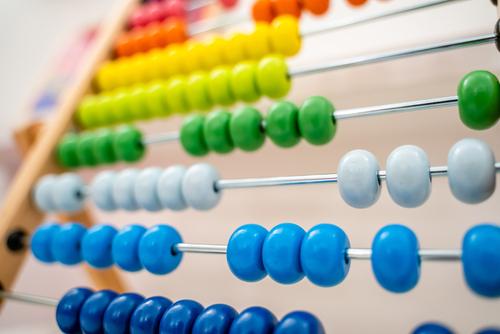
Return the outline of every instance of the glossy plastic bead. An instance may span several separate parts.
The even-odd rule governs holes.
[[[226,67],[220,67],[213,70],[209,73],[209,77],[208,90],[211,100],[217,105],[227,106],[231,105],[235,102],[235,98],[231,86],[231,70]]]
[[[104,211],[112,211],[117,209],[117,206],[114,200],[112,190],[113,184],[116,177],[116,173],[112,171],[105,171],[98,174],[92,181],[90,185],[90,196],[96,206],[100,209]]]
[[[356,7],[364,5],[368,0],[346,0],[349,5]]]
[[[185,166],[177,165],[176,166],[172,166],[164,170],[161,174],[158,180],[156,190],[158,198],[162,206],[171,210],[175,211],[179,211],[184,210],[187,206],[186,202],[183,196],[182,189],[182,181],[186,170]]]
[[[157,333],[162,315],[169,307],[172,303],[169,299],[162,297],[157,296],[155,297],[147,298],[139,305],[133,313],[130,320],[130,334],[144,334]]]
[[[210,306],[203,310],[196,320],[193,326],[192,334],[224,333],[228,333],[230,328],[231,324],[237,315],[237,313],[231,306],[223,304],[216,304]]]
[[[113,265],[112,250],[112,246],[113,240],[118,231],[115,228],[109,225],[95,225],[89,229],[82,239],[81,248],[82,259],[87,262],[91,266],[97,268],[106,268]]]
[[[145,269],[154,274],[160,275],[169,273],[176,269],[182,258],[182,253],[175,252],[174,245],[178,243],[182,243],[182,239],[178,232],[172,227],[165,225],[157,225],[147,230],[139,242],[139,258]]]
[[[113,145],[117,158],[123,161],[128,162],[135,162],[139,160],[144,156],[145,152],[145,147],[142,142],[143,139],[142,134],[138,129],[132,126],[127,125],[118,128],[114,137],[114,141]]]
[[[186,79],[182,77],[173,77],[166,83],[167,87],[166,93],[167,103],[169,107],[172,112],[187,112],[190,108],[188,104],[186,86]]]
[[[73,288],[66,293],[60,300],[56,309],[56,321],[60,330],[65,333],[81,333],[80,323],[79,318],[81,309],[86,300],[93,294],[92,290],[85,288]]]
[[[55,186],[56,181],[58,177],[54,175],[45,175],[37,181],[32,194],[33,200],[37,207],[44,212],[52,212],[58,209],[53,199],[52,193]]]
[[[38,227],[32,235],[30,245],[32,253],[36,259],[42,262],[47,263],[51,263],[55,261],[55,259],[51,251],[51,245],[53,240],[54,234],[58,231],[60,226],[58,224],[48,223],[44,223]]]
[[[250,152],[259,149],[264,143],[266,138],[262,128],[263,118],[260,112],[256,109],[252,107],[242,107],[234,112],[231,118],[229,127],[232,140],[233,140],[234,145],[242,150]]]
[[[73,133],[70,133],[65,135],[58,145],[56,154],[58,163],[63,167],[70,168],[78,167],[80,163],[78,157],[77,150],[77,145],[79,136]]]
[[[122,89],[116,91],[111,97],[113,102],[112,103],[112,107],[111,112],[113,116],[117,123],[125,123],[133,121],[134,116],[132,114],[129,107],[130,105],[129,103],[130,97],[127,90]]]
[[[254,26],[254,30],[249,34],[247,36],[246,44],[245,49],[250,58],[258,60],[271,53],[271,45],[270,28],[268,24],[262,23],[257,22]]]
[[[83,190],[85,186],[84,182],[78,174],[66,173],[59,176],[55,180],[51,192],[52,201],[54,204],[57,211],[72,212],[78,211],[82,209],[84,201]]]
[[[208,149],[203,132],[204,124],[205,120],[205,116],[197,114],[186,117],[183,122],[180,133],[180,140],[181,144],[185,151],[194,156],[202,156],[208,154]]]
[[[496,124],[500,116],[500,83],[495,75],[487,71],[473,71],[466,75],[461,81],[458,88],[458,104],[460,116],[463,123],[471,129],[480,130],[489,128]]]
[[[227,263],[232,273],[240,279],[249,282],[254,282],[263,279],[267,274],[263,264],[262,253],[263,244],[268,232],[265,228],[259,225],[251,224],[241,226],[234,231],[228,242],[226,256]]]
[[[254,21],[257,22],[263,22],[270,23],[274,19],[275,15],[273,12],[272,0],[255,0],[252,6],[252,16]]]
[[[301,267],[308,279],[313,283],[320,286],[327,287],[336,285],[342,282],[348,274],[350,266],[350,261],[347,256],[346,252],[350,245],[349,239],[343,230],[335,225],[327,224],[320,224],[309,230],[305,235],[302,241],[300,252]]]
[[[419,326],[412,331],[412,334],[453,334],[453,333],[450,329],[443,325],[438,323],[426,323]]]
[[[305,100],[299,110],[298,119],[299,127],[301,135],[311,144],[316,145],[323,145],[329,143],[335,135],[336,131],[336,121],[334,115],[335,108],[329,100],[321,96],[314,96]]]
[[[269,334],[273,333],[277,320],[275,316],[268,310],[264,308],[260,307],[250,307],[241,312],[234,320],[231,325],[229,332],[229,334],[249,334],[256,333]]]
[[[289,15],[278,16],[273,22],[272,21],[270,34],[271,44],[273,52],[281,54],[288,57],[296,55],[300,51],[301,45],[301,38],[297,18]],[[278,0],[278,3],[296,3],[296,0]]]
[[[284,316],[282,320],[279,321],[273,334],[324,334],[325,331],[321,322],[313,315],[307,312],[301,311],[296,311],[288,314]]]
[[[116,155],[113,146],[114,137],[114,133],[107,129],[102,129],[95,133],[94,134],[94,139],[93,143],[94,147],[93,146],[94,155],[98,164],[112,163],[116,162]]]
[[[448,156],[448,180],[450,188],[455,198],[465,203],[474,204],[482,202],[489,198],[494,192],[496,185],[496,180],[495,157],[489,145],[482,141],[477,139],[466,138],[456,143],[450,150]]]
[[[241,62],[234,66],[231,72],[231,85],[232,91],[237,100],[249,103],[257,101],[261,95],[258,89],[256,81],[256,72],[257,68],[255,62]]]
[[[219,172],[212,166],[205,163],[192,165],[185,173],[182,183],[182,192],[187,204],[194,209],[203,211],[213,209],[218,203],[221,196],[221,191],[215,189],[215,185],[219,178]]]
[[[286,148],[295,146],[300,140],[301,136],[298,124],[298,108],[293,103],[286,101],[281,101],[273,104],[269,110],[266,119],[266,132],[270,139],[278,146]]]
[[[257,86],[262,95],[275,99],[283,98],[289,91],[291,87],[291,81],[288,72],[288,68],[283,58],[279,56],[269,56],[264,58],[258,63],[257,70]]]
[[[398,205],[408,208],[413,208],[422,205],[429,197],[431,190],[431,179],[429,171],[430,165],[426,153],[421,148],[411,145],[406,145],[399,147],[392,151],[387,160],[386,165],[386,181],[388,190],[391,197]]]
[[[272,279],[279,283],[286,284],[291,284],[300,281],[304,276],[300,261],[300,254],[301,242],[306,232],[300,226],[289,223],[284,223],[276,226],[269,232],[264,241],[262,249],[263,264],[267,272]]]
[[[183,48],[183,56],[184,60],[182,64],[185,73],[188,74],[202,69],[202,59],[204,55],[204,49],[202,44],[194,40],[190,40],[180,46]]]
[[[203,57],[201,57],[201,61],[202,67],[206,70],[211,70],[217,66],[224,63],[223,57],[223,53],[226,42],[222,37],[215,36],[203,42]]]
[[[476,293],[482,296],[492,298],[500,297],[500,227],[497,225],[483,224],[475,226],[468,230],[463,239],[462,246],[462,260],[465,279],[469,287]]]
[[[379,284],[385,289],[392,292],[399,293],[407,292],[415,287],[419,280],[420,272],[419,244],[416,236],[412,230],[402,225],[388,225],[379,230],[374,239],[372,245],[372,255],[371,257],[372,269]]]
[[[114,119],[114,115],[113,111],[114,105],[114,101],[112,95],[106,94],[101,95],[97,96],[96,95],[98,112],[96,112],[96,116],[98,119],[98,125],[100,126],[112,124],[118,121]]]
[[[107,290],[103,290],[94,293],[86,300],[81,309],[79,318],[80,320],[80,325],[83,333],[94,334],[98,334],[103,333],[103,320],[105,311],[108,306],[113,300],[117,295],[117,293],[113,291]]]
[[[330,0],[303,0],[302,3],[305,9],[311,13],[315,15],[322,15],[326,13],[328,11],[329,7]]]
[[[94,96],[86,96],[79,105],[76,116],[79,124],[84,128],[89,128],[97,126],[99,122],[97,116],[98,111],[97,102],[97,98]]]
[[[105,333],[122,334],[126,334],[130,333],[130,328],[129,330],[131,316],[135,310],[143,301],[144,297],[138,294],[132,293],[124,293],[115,298],[109,305],[104,313],[103,326]]]
[[[117,86],[117,82],[115,66],[112,62],[105,62],[99,69],[96,75],[95,80],[96,85],[99,89],[104,91],[112,89]]]
[[[189,38],[186,23],[183,19],[179,18],[174,18],[172,17],[164,23],[163,28],[164,33],[167,39],[167,44],[180,43],[184,42]]]
[[[209,109],[214,105],[210,98],[209,91],[209,78],[207,74],[199,72],[201,73],[195,73],[189,76],[186,85],[186,93],[188,104],[191,109],[200,110],[205,110]]]
[[[212,112],[208,114],[205,120],[203,130],[203,136],[205,140],[207,146],[209,150],[222,154],[229,153],[234,149],[234,145],[231,137],[230,130],[229,126],[231,118],[231,113],[225,110],[218,110]]]
[[[273,6],[274,12],[275,12],[277,17],[273,22],[281,19],[281,17],[286,15],[288,16],[292,16],[298,18],[300,18],[301,12],[301,4],[296,0],[276,0],[273,2]]]
[[[160,322],[159,329],[159,334],[191,334],[194,323],[198,316],[203,310],[203,306],[197,302],[192,300],[179,300],[171,305],[163,315]]]
[[[69,223],[60,226],[60,228],[56,231],[52,237],[51,250],[52,255],[55,260],[66,265],[72,265],[80,263],[82,260],[81,247],[82,239],[86,232],[86,228],[80,224],[76,223]]]
[[[146,230],[143,226],[137,225],[130,225],[121,229],[115,236],[112,241],[111,248],[112,259],[115,264],[125,271],[134,272],[141,270],[143,267],[139,257],[139,243]]]
[[[84,132],[79,137],[78,141],[76,145],[77,151],[76,151],[79,163],[83,166],[97,166],[97,157],[95,156],[94,145],[95,137],[94,133]]]
[[[153,117],[163,117],[169,114],[169,111],[166,98],[166,85],[161,82],[157,82],[147,87],[146,92],[146,101],[147,107]]]
[[[224,43],[223,52],[223,57],[226,64],[235,64],[244,60],[247,58],[245,51],[246,35],[238,32],[233,34],[226,38],[226,43]]]
[[[141,208],[151,212],[155,212],[161,210],[162,206],[159,199],[157,191],[157,184],[162,172],[162,169],[155,167],[150,167],[140,171],[134,183],[134,196],[138,204]]]
[[[125,169],[117,174],[113,184],[112,189],[113,199],[116,204],[118,208],[123,209],[129,211],[134,211],[139,209],[139,206],[134,195],[134,186],[136,178],[138,177],[139,171],[135,169]]]
[[[141,120],[150,118],[151,116],[150,112],[148,108],[146,87],[142,85],[132,88],[129,92],[129,108],[132,115],[133,120]]]
[[[368,151],[362,150],[353,150],[344,155],[340,161],[337,170],[339,190],[344,201],[351,206],[357,208],[367,208],[374,204],[379,199],[381,186],[378,175],[379,169],[379,165],[374,155]]]
[[[488,328],[483,328],[477,331],[475,334],[500,334],[500,328],[496,327],[486,327]],[[496,0],[492,0],[493,3],[496,4]],[[500,49],[500,45],[496,47],[498,48],[496,49]]]

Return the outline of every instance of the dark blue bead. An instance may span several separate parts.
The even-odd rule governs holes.
[[[66,293],[61,299],[58,304],[56,310],[56,321],[60,330],[65,333],[79,333],[81,332],[79,319],[80,311],[83,305],[87,299],[93,294],[92,290],[85,288],[73,288]]]
[[[139,257],[143,266],[150,272],[157,275],[170,273],[172,271],[177,268],[182,258],[182,253],[178,252],[174,252],[173,246],[178,243],[182,243],[182,240],[178,232],[173,227],[166,225],[158,225],[147,230],[147,231],[142,237],[139,244]]]
[[[273,333],[277,320],[275,316],[268,310],[264,308],[260,307],[250,307],[241,312],[234,320],[231,325],[230,329],[229,334],[269,334]]]
[[[263,253],[263,263],[267,272],[272,279],[280,283],[287,284],[291,284],[300,281],[304,276],[300,261],[300,246],[305,232],[300,226],[289,223],[283,223],[273,228],[266,237],[263,246],[262,255]]]
[[[60,227],[58,224],[50,223],[46,223],[39,226],[35,231],[32,236],[31,241],[31,247],[32,253],[39,261],[47,263],[51,263],[55,261],[54,257],[52,253],[51,248],[52,243],[54,234],[58,231]]]
[[[120,230],[113,240],[112,247],[112,253],[113,259],[117,266],[127,271],[133,272],[141,270],[143,267],[139,258],[139,244],[140,240],[146,231],[144,227],[137,225],[129,225]]]
[[[500,334],[500,328],[485,328],[480,330],[475,334]]]
[[[262,279],[267,275],[262,259],[262,249],[265,237],[267,236],[268,232],[264,227],[253,224],[247,224],[249,225],[244,225],[235,230],[228,242],[226,259],[230,269],[233,274],[240,279],[245,281],[252,282],[258,281]]]
[[[223,304],[216,304],[206,308],[198,317],[195,321],[193,327],[192,334],[224,334],[228,333],[230,326],[234,319],[237,315],[237,313],[231,306]]]
[[[274,334],[324,334],[325,332],[323,327],[320,321],[316,317],[311,314],[307,312],[301,311],[296,311],[288,314],[280,321],[278,323],[274,332]]]
[[[453,331],[441,324],[437,323],[426,323],[419,326],[415,329],[413,330],[412,334],[453,334]]]
[[[109,305],[104,314],[103,326],[106,333],[121,334],[126,334],[130,332],[130,320],[132,315],[135,310],[143,301],[144,297],[138,294],[132,293],[124,293],[114,299]]]
[[[150,297],[152,298],[145,299],[136,309],[133,313],[130,322],[130,334],[149,334],[158,332],[160,320],[163,314],[172,303],[170,300],[163,297]]]
[[[381,286],[392,292],[400,293],[408,291],[415,287],[418,282],[420,273],[420,258],[418,253],[419,247],[418,241],[413,231],[406,227],[401,225],[389,225],[382,228],[375,237],[372,244],[372,254],[371,258],[374,275]]]
[[[89,334],[96,334],[103,333],[103,320],[104,314],[108,306],[113,300],[117,296],[116,292],[108,290],[103,290],[95,293],[86,300],[81,309],[80,314],[80,326],[84,333]]]
[[[160,334],[190,334],[196,319],[203,310],[203,306],[196,301],[188,300],[180,300],[171,305],[164,314],[160,322],[159,331]]]
[[[89,229],[82,239],[82,249],[81,251],[83,259],[91,266],[97,268],[105,268],[110,267],[113,263],[111,248],[112,243],[117,231],[114,227],[107,225],[96,225]]]
[[[344,280],[349,270],[350,262],[346,254],[347,249],[351,246],[347,236],[344,231],[335,225],[327,224],[321,224],[314,227],[307,232],[302,241],[300,257],[302,269],[309,280],[315,284],[326,287],[337,285]]]
[[[61,225],[60,229],[54,233],[52,240],[51,251],[54,259],[59,262],[66,265],[72,265],[80,263],[82,261],[81,248],[81,242],[86,230],[86,228],[80,224],[76,223],[70,223]]]
[[[463,252],[462,257],[463,267],[465,279],[468,285],[473,291],[482,296],[491,298],[500,296],[500,226],[484,224],[478,225],[472,228],[465,234],[462,245]]]

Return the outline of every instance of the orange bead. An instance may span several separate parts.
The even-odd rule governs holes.
[[[351,6],[355,6],[355,7],[364,5],[368,0],[346,0]]]
[[[148,26],[144,31],[145,37],[147,41],[148,47],[148,49],[159,48],[163,47],[167,45],[167,37],[164,30],[163,29],[159,24],[153,23]]]
[[[185,22],[180,19],[172,18],[166,21],[163,25],[163,30],[168,44],[178,43],[182,43],[188,39],[188,34]]]
[[[134,46],[127,34],[123,34],[125,35],[120,36],[115,46],[115,52],[118,57],[124,57],[132,55],[135,51]]]
[[[329,8],[330,0],[302,0],[303,6],[303,7],[311,13],[315,15],[321,15],[327,12]]]
[[[254,20],[254,21],[259,22],[270,22],[269,23],[274,19],[275,15],[273,7],[271,0],[256,0],[253,5],[252,8],[252,16]]]
[[[144,32],[138,29],[134,30],[132,30],[129,34],[129,36],[130,40],[134,47],[136,53],[139,52],[144,52],[148,50],[149,43]]]
[[[272,4],[275,12],[277,16],[284,15],[291,15],[296,17],[299,18],[301,14],[301,6],[298,1],[299,0],[273,0]]]

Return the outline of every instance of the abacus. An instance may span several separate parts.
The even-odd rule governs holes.
[[[291,58],[300,53],[304,40],[341,29],[412,13],[444,9],[472,0],[423,2],[309,30],[301,28],[302,12],[320,16],[336,7],[327,1],[257,0],[251,9],[255,23],[251,30],[205,39],[201,35],[214,27],[194,29],[182,18],[188,10],[175,1],[167,7],[161,1],[142,4],[127,0],[117,5],[56,116],[41,129],[14,181],[0,215],[0,259],[0,297],[55,308],[55,322],[63,333],[334,333],[336,326],[326,297],[350,300],[360,288],[365,298],[375,298],[380,303],[401,298],[410,303],[424,291],[453,291],[441,277],[443,268],[453,268],[445,275],[471,303],[485,313],[470,321],[453,317],[408,317],[403,328],[414,333],[450,333],[464,322],[473,333],[496,331],[500,285],[500,227],[495,220],[496,180],[500,167],[494,142],[500,111],[500,84],[494,68],[475,66],[454,79],[453,90],[440,90],[432,95],[395,98],[386,93],[375,103],[353,100],[354,107],[345,107],[324,88],[312,86],[313,95],[298,97],[290,93],[302,78],[356,71],[364,65],[393,66],[393,61],[449,53],[458,49],[500,51],[498,18],[491,22],[491,32],[460,33],[459,37],[363,55],[298,65]],[[28,250],[42,265],[84,266],[91,276],[93,288],[71,288],[60,299],[16,291],[12,287]],[[412,119],[439,109],[455,110],[432,120],[435,129],[453,122],[458,135],[442,144],[434,133],[406,125],[405,137],[436,136],[437,153],[410,140],[390,145],[386,155],[377,150],[378,138],[370,122],[361,131],[346,120]],[[161,280],[171,295],[147,297],[128,290],[121,273],[143,272]],[[445,196],[449,210],[464,210],[465,228],[438,220],[442,209],[436,203]],[[344,134],[357,131],[374,144],[366,148],[345,140]],[[124,226],[122,220],[139,212],[148,212],[144,221]],[[221,226],[209,218],[223,219],[230,210],[237,210],[239,217]],[[116,213],[104,223],[95,224],[88,207],[95,207],[98,216]],[[151,122],[168,118],[169,127],[150,134]],[[250,295],[263,289],[276,294],[278,302]],[[280,213],[267,220],[260,210],[275,206]],[[218,299],[195,296],[202,290],[218,290]],[[386,213],[372,225],[365,224],[376,210]],[[443,294],[444,300],[431,300],[445,307],[452,303],[453,295]],[[407,224],[409,212],[424,220],[417,225]],[[306,171],[294,167],[293,158],[305,159]],[[150,160],[161,149],[166,160],[152,164]],[[182,288],[192,282],[196,287],[192,294],[182,295]],[[362,9],[367,1],[348,0],[349,5]],[[300,206],[293,198],[298,191],[306,195]],[[358,237],[362,228],[373,232],[369,238]],[[434,233],[422,233],[424,226],[435,224]],[[326,216],[317,213],[319,206],[331,209]],[[222,289],[213,289],[199,280],[207,281]],[[336,210],[350,213],[340,220]],[[320,78],[320,85],[329,85],[329,79]],[[326,308],[322,312],[312,305],[319,303]],[[341,316],[359,319],[348,311]],[[341,144],[348,149],[328,150]],[[45,214],[58,216],[45,222]],[[396,132],[397,121],[387,128]],[[229,8],[236,2],[222,1]]]

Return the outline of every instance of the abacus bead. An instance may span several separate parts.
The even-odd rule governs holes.
[[[234,147],[229,128],[230,121],[231,117],[231,113],[225,110],[219,110],[209,113],[206,118],[203,129],[203,135],[208,149],[221,154],[228,153],[232,151]]]
[[[116,156],[118,159],[127,162],[135,162],[141,159],[144,155],[145,151],[145,147],[142,142],[142,133],[138,129],[134,127],[129,125],[125,125],[118,128],[114,137],[114,141],[113,145]]]
[[[250,102],[254,102],[260,98],[260,93],[257,86],[256,79],[256,64],[252,62],[241,62],[233,67],[231,77],[231,85],[232,91],[237,100],[250,103]]]
[[[60,226],[58,224],[48,223],[44,223],[38,227],[32,235],[30,245],[32,253],[36,259],[42,262],[47,263],[51,263],[55,261],[54,257],[51,251],[51,245],[53,240],[54,234],[58,231]]]
[[[186,152],[194,156],[202,156],[207,154],[208,150],[203,131],[204,124],[205,120],[205,116],[197,114],[186,117],[181,126],[180,137],[180,141],[182,146]]]
[[[132,293],[124,293],[115,298],[108,306],[104,314],[103,325],[105,333],[122,334],[127,334],[131,332],[129,326],[131,317],[136,308],[141,304],[144,299],[144,297],[138,294]]]
[[[257,22],[264,22],[271,23],[275,16],[273,12],[272,4],[271,0],[255,0],[252,6],[252,16],[254,21]]]
[[[231,272],[237,277],[243,281],[252,282],[258,281],[264,278],[267,274],[263,264],[262,253],[263,244],[268,232],[264,227],[253,224],[248,224],[239,227],[234,231],[229,240],[227,246],[226,259]]]
[[[113,227],[109,225],[96,225],[88,229],[87,233],[82,237],[81,250],[83,260],[87,262],[91,266],[95,268],[106,268],[113,265],[112,250],[112,246],[113,240],[117,233],[117,230]]]
[[[296,55],[299,51],[301,47],[301,40],[297,18],[289,15],[278,16],[272,23],[270,35],[272,48],[273,52],[281,54],[288,57]],[[278,0],[281,1],[289,1],[296,2],[296,0]]]
[[[197,210],[209,210],[215,207],[219,202],[221,195],[221,190],[216,190],[215,185],[219,178],[219,172],[209,164],[203,163],[192,165],[185,173],[182,183],[182,192],[187,204],[191,207]]]
[[[203,56],[201,59],[202,67],[207,70],[210,70],[219,65],[223,64],[223,50],[225,46],[226,41],[221,37],[215,36],[204,42],[203,45],[204,49]]]
[[[483,328],[477,331],[475,334],[500,334],[500,328],[496,327],[498,328],[490,327],[486,327],[488,328]],[[494,1],[495,6],[497,0],[492,0],[493,3]],[[498,47],[496,48],[500,49],[500,47]]]
[[[348,4],[349,4],[355,7],[364,5],[368,0],[346,0]]]
[[[112,192],[114,201],[118,208],[130,211],[138,210],[139,206],[134,195],[134,187],[135,181],[140,171],[133,169],[125,169],[117,174],[112,187]]]
[[[57,147],[57,160],[59,164],[63,167],[70,168],[79,167],[79,161],[77,153],[77,145],[79,136],[73,133],[70,133],[65,135],[59,143]]]
[[[145,210],[153,212],[161,210],[162,208],[156,189],[162,170],[156,167],[151,167],[140,171],[134,183],[134,196],[139,206]]]
[[[96,166],[98,162],[97,163],[97,158],[95,155],[94,147],[95,137],[95,133],[85,132],[80,135],[76,146],[77,150],[77,154],[80,165],[87,166]]]
[[[271,33],[269,24],[265,23],[261,23],[257,22],[254,26],[254,30],[247,36],[247,41],[245,49],[250,58],[258,60],[267,55],[271,53],[271,40],[270,35]]]
[[[97,292],[96,292],[87,299],[83,305],[80,312],[80,325],[83,333],[88,334],[98,334],[103,333],[103,322],[104,314],[108,306],[113,300],[117,295],[117,293],[109,290],[102,290]]]
[[[156,191],[160,202],[163,207],[175,211],[180,211],[185,209],[187,205],[182,193],[182,181],[186,170],[185,166],[177,165],[176,166],[172,166],[164,170],[158,179]]]
[[[129,91],[129,108],[131,112],[132,118],[134,120],[140,120],[147,119],[151,116],[147,104],[147,94],[146,87],[141,85],[142,86],[137,86],[133,88]]]
[[[179,300],[171,305],[163,315],[160,322],[159,329],[159,334],[191,334],[194,323],[198,316],[203,310],[203,306],[196,301],[188,300]]]
[[[466,138],[456,143],[450,150],[448,156],[448,181],[454,197],[465,203],[474,204],[482,202],[489,198],[494,192],[496,185],[496,180],[495,157],[489,145],[482,141],[477,139]]]
[[[123,89],[115,92],[112,96],[113,102],[111,112],[113,116],[117,123],[124,123],[128,122],[133,121],[133,116],[129,106],[130,96],[127,90]]]
[[[81,246],[82,239],[86,232],[86,228],[80,224],[76,223],[68,223],[61,226],[58,231],[54,232],[51,245],[51,252],[54,259],[59,262],[66,265],[72,265],[80,263],[82,261]]]
[[[247,106],[249,107],[243,107],[235,111],[231,117],[229,129],[234,145],[242,150],[250,152],[259,149],[264,144],[266,136],[262,130],[262,126],[263,118],[261,114],[257,109]]]
[[[160,320],[163,314],[168,308],[172,303],[169,299],[162,297],[157,296],[146,299],[139,305],[133,313],[130,320],[130,334],[146,334],[157,333],[158,331]]]
[[[166,87],[164,83],[158,82],[147,87],[146,92],[147,99],[146,100],[147,107],[150,111],[152,116],[159,117],[167,115],[169,111],[166,99]]]
[[[204,55],[204,49],[202,44],[193,40],[190,40],[180,46],[184,49],[184,55],[183,53],[184,60],[183,62],[184,72],[188,74],[202,69],[202,59]]]
[[[83,192],[85,185],[83,181],[79,175],[70,173],[67,173],[60,175],[56,178],[51,191],[52,202],[54,203],[56,210],[60,211],[69,212],[79,211],[83,206],[84,199]]]
[[[350,246],[349,239],[343,230],[335,225],[327,224],[320,224],[309,230],[305,235],[302,241],[300,252],[300,256],[301,266],[308,279],[313,283],[320,286],[327,287],[336,285],[342,282],[348,274],[350,266],[350,261],[347,257],[347,250]]]
[[[402,225],[388,225],[379,230],[374,239],[372,245],[372,255],[371,257],[372,269],[379,284],[388,291],[399,293],[406,292],[414,288],[418,282],[420,273],[419,243],[413,231]]]
[[[389,193],[392,199],[399,205],[403,207],[410,208],[418,207],[424,203],[430,195],[431,189],[431,177],[429,172],[430,166],[426,153],[421,148],[411,145],[407,145],[399,147],[392,151],[387,160],[386,165],[386,180]]]
[[[299,18],[301,14],[301,6],[297,0],[275,0],[273,3],[273,7],[274,11],[277,15],[277,17],[273,22],[280,19],[283,16],[293,16]]]
[[[231,88],[231,70],[226,67],[220,67],[215,69],[209,73],[209,80],[208,89],[211,100],[217,105],[229,106],[235,102],[235,98]]]
[[[260,92],[264,95],[271,98],[276,99],[284,97],[290,91],[291,84],[287,66],[283,58],[279,56],[268,56],[259,61],[257,68],[257,85]]]
[[[98,164],[112,163],[116,162],[116,155],[113,146],[114,137],[114,133],[107,129],[103,129],[95,133],[94,144],[94,155],[96,159]]]
[[[169,107],[172,112],[184,112],[190,109],[187,101],[186,84],[186,79],[182,77],[175,77],[170,79],[167,83],[167,89],[166,93],[167,103]]]
[[[182,253],[175,252],[173,246],[178,243],[182,243],[181,237],[175,229],[166,225],[157,225],[147,230],[142,237],[139,243],[139,258],[145,269],[154,274],[160,275],[169,273],[176,269],[182,258]]]
[[[186,88],[186,93],[188,104],[192,109],[201,110],[205,110],[209,109],[214,105],[210,98],[208,89],[209,83],[209,78],[207,74],[199,72],[193,74],[188,77]]]
[[[344,201],[351,206],[357,208],[367,208],[374,204],[378,199],[380,195],[380,181],[378,175],[379,169],[379,165],[374,155],[368,151],[362,150],[353,150],[344,155],[340,161],[337,171],[339,191]]]
[[[140,240],[146,231],[145,227],[138,225],[130,225],[123,228],[117,233],[113,239],[111,249],[113,260],[117,266],[126,271],[133,272],[141,270],[143,267],[139,258],[139,246]]]
[[[53,199],[52,194],[54,188],[58,177],[54,175],[45,175],[37,181],[34,189],[32,194],[33,200],[38,208],[44,212],[52,212],[58,209]]]
[[[98,126],[109,125],[115,123],[114,115],[113,111],[114,105],[114,101],[112,95],[105,94],[107,95],[101,95],[97,97],[97,101],[98,111],[96,115],[98,119]]]
[[[262,249],[263,264],[267,272],[272,279],[279,283],[286,284],[290,284],[298,282],[305,276],[300,263],[300,249],[302,240],[306,232],[300,226],[289,223],[284,223],[276,226],[269,232],[264,241]]]
[[[237,313],[231,306],[223,304],[215,304],[208,307],[204,310],[201,313],[197,318],[193,326],[192,334],[219,334],[228,333],[232,322],[237,315]]]
[[[321,96],[314,96],[306,99],[299,110],[298,118],[298,122],[301,135],[311,144],[316,145],[323,145],[329,143],[335,135],[336,131],[336,121],[334,115],[335,108],[329,100]]]
[[[171,18],[165,22],[163,26],[164,32],[166,36],[167,40],[167,44],[180,43],[185,42],[188,38],[188,33],[185,21],[181,19],[177,18]]]
[[[304,0],[303,3],[304,8],[311,13],[315,15],[320,15],[324,14],[328,11],[330,0]]]
[[[462,260],[465,279],[469,287],[476,293],[484,297],[488,297],[493,298],[500,297],[500,227],[497,225],[484,224],[475,226],[468,230],[463,239],[462,246]]]
[[[467,74],[461,81],[458,88],[458,103],[461,121],[467,126],[472,129],[481,130],[489,128],[496,124],[500,116],[500,84],[495,75],[487,71],[474,71]]]
[[[450,329],[445,326],[441,324],[435,323],[426,323],[419,326],[412,331],[412,334],[453,334],[453,333]]]
[[[79,321],[80,311],[84,303],[92,294],[92,290],[85,288],[73,288],[66,293],[60,300],[57,306],[56,311],[56,321],[60,330],[65,333],[81,333],[80,323]]]
[[[79,124],[84,128],[89,128],[98,125],[98,122],[96,113],[98,112],[97,107],[97,98],[94,96],[86,96],[78,106],[77,117]]]
[[[269,110],[266,119],[266,133],[276,145],[286,148],[294,146],[300,141],[301,136],[298,124],[298,108],[293,103],[286,101],[281,101],[273,104]]]
[[[112,190],[113,185],[116,177],[116,173],[112,171],[105,171],[98,174],[93,180],[90,186],[90,196],[96,206],[100,209],[104,211],[112,211],[117,209],[117,206],[114,200]]]
[[[321,322],[313,315],[307,312],[303,311],[294,311],[284,316],[282,320],[279,321],[275,329],[274,334],[324,334],[325,331]]]
[[[265,334],[269,334],[273,333],[277,320],[275,316],[268,310],[262,307],[250,307],[241,312],[232,323],[228,334],[252,334],[256,333]]]
[[[223,57],[225,61],[225,63],[230,64],[234,64],[244,60],[246,58],[245,51],[246,36],[242,33],[234,33],[227,38],[226,39],[226,43],[224,43],[223,53]]]

